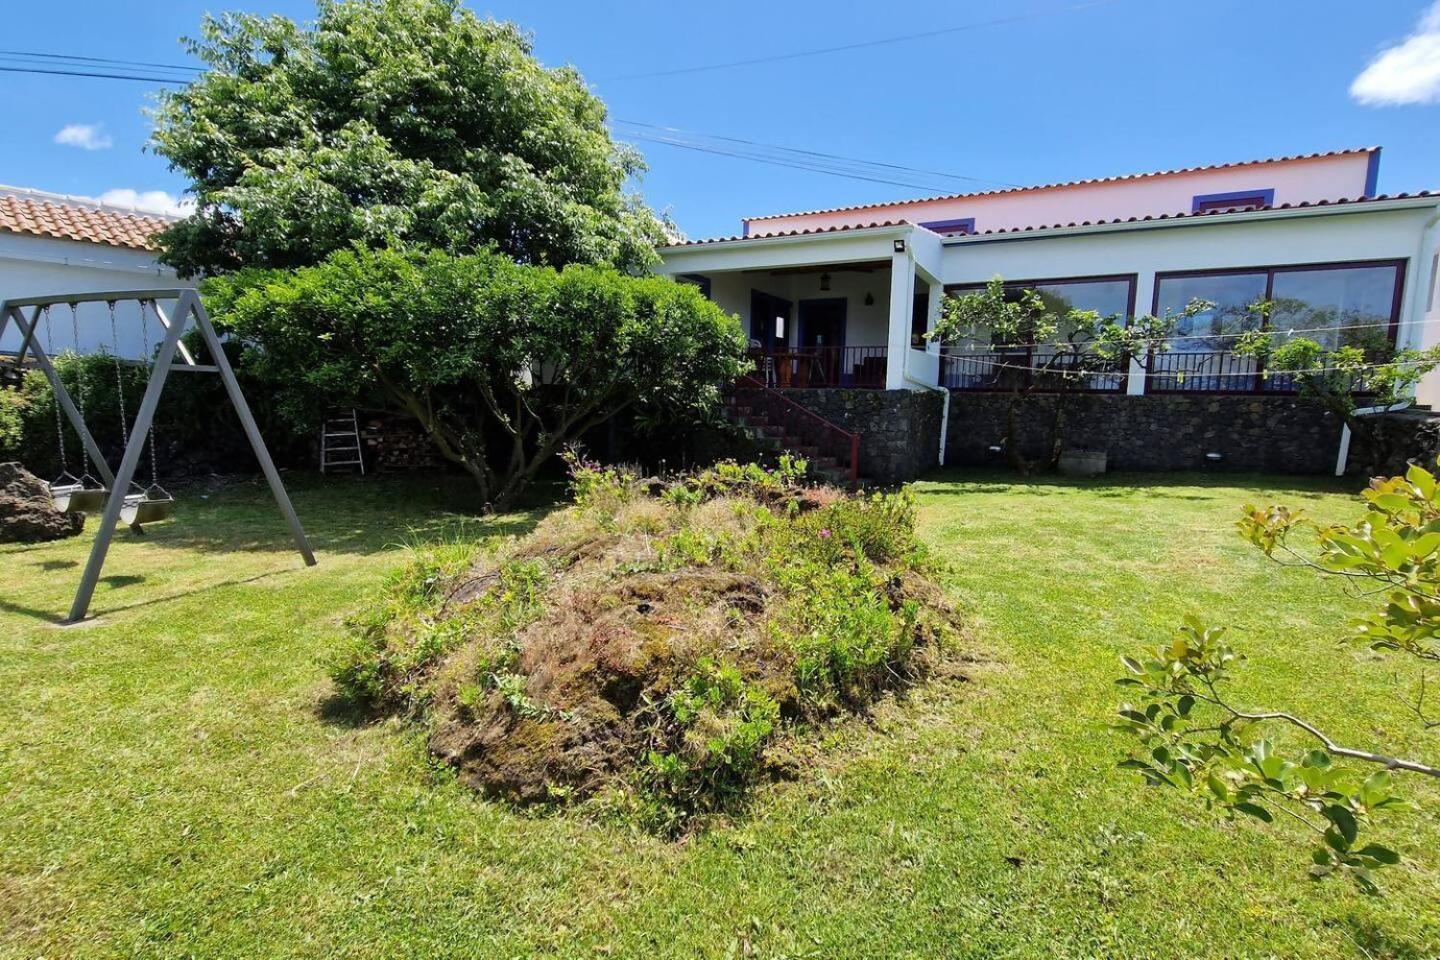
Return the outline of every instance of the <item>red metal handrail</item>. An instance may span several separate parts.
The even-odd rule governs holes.
[[[819,430],[822,436],[834,438],[837,442],[834,446],[843,446],[848,457],[849,485],[853,491],[859,485],[860,434],[846,430],[766,385],[755,377],[746,375],[738,378],[735,384],[737,390],[751,391],[763,397],[772,408],[778,406],[782,419],[793,421],[797,419]],[[774,409],[766,409],[767,416],[774,413]],[[782,429],[786,429],[787,424],[781,423]],[[798,429],[795,434],[804,437]],[[836,460],[845,459],[837,455]]]

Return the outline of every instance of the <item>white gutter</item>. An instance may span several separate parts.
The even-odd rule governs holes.
[[[951,396],[948,389],[918,379],[910,375],[907,364],[901,367],[904,381],[922,389],[937,391],[942,394],[942,420],[940,430],[938,456],[937,461],[939,466],[944,466],[946,462],[946,453]]]
[[[1347,424],[1342,426],[1342,431],[1334,475],[1338,477],[1344,476],[1348,463],[1348,458],[1352,435],[1350,428]],[[1399,411],[1410,407],[1413,401],[1409,398],[1387,406],[1374,406],[1355,410],[1352,415],[1357,417],[1374,415]]]

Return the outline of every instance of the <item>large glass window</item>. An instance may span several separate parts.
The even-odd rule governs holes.
[[[1213,352],[1230,350],[1236,334],[1259,327],[1261,319],[1250,307],[1258,301],[1270,300],[1272,309],[1269,325],[1281,340],[1288,335],[1308,337],[1331,349],[1344,345],[1382,345],[1389,342],[1397,311],[1403,270],[1399,262],[1259,268],[1207,273],[1158,275],[1154,311],[1161,316],[1179,313],[1195,298],[1214,303],[1212,310],[1181,320],[1172,352]]]
[[[1062,316],[1073,310],[1093,310],[1103,317],[1116,316],[1125,318],[1131,313],[1135,280],[1132,276],[1054,280],[1008,281],[1005,286],[1008,295],[1018,296],[1023,290],[1032,289],[1038,293],[1052,314]],[[961,294],[984,290],[984,283],[947,287],[947,293]],[[981,343],[972,340],[956,345],[962,348],[967,346],[982,349],[989,347],[988,341]]]
[[[1399,265],[1387,265],[1276,271],[1271,294],[1273,309],[1270,324],[1281,337],[1285,331],[1294,331],[1294,336],[1313,339],[1329,350],[1343,346],[1382,347],[1389,343],[1399,281]]]
[[[1156,316],[1178,315],[1195,299],[1207,301],[1215,305],[1205,312],[1181,319],[1176,330],[1177,340],[1171,344],[1173,351],[1204,352],[1228,349],[1236,334],[1259,327],[1259,316],[1249,309],[1252,304],[1265,299],[1269,281],[1268,271],[1159,277],[1157,281]]]

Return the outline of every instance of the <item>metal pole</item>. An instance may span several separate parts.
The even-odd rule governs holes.
[[[307,566],[315,566],[316,560],[302,525],[291,502],[229,363],[220,341],[198,296],[192,291],[187,291],[181,297],[175,312],[178,321],[167,336],[173,336],[175,331],[183,327],[187,316],[192,311],[212,358],[214,365],[218,367],[228,395],[257,458],[279,508],[289,526],[297,547]]]
[[[32,342],[37,340],[37,322],[43,307],[37,306],[33,310],[28,329],[23,322],[23,315],[19,308],[14,308],[14,314],[23,332],[22,341],[16,356],[16,366],[23,366],[24,359],[28,349],[32,346]]]
[[[163,310],[158,299],[151,301],[157,317],[162,327],[167,330],[171,327],[171,321]],[[196,367],[194,359],[182,339],[178,345],[178,351],[188,367]],[[144,319],[142,315],[142,324]]]
[[[77,623],[85,618],[117,524],[147,437],[180,336],[182,325],[174,325],[167,330],[130,433],[130,438],[111,487],[87,564],[66,622]]]
[[[50,383],[55,396],[88,452],[102,478],[113,488],[115,484],[115,478],[105,459],[49,358],[40,345],[38,336],[34,334],[33,325],[28,332],[30,348],[40,368]],[[12,309],[12,313],[22,332],[27,332],[26,324],[18,309]]]

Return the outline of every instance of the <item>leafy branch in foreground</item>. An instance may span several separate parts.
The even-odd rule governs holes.
[[[1394,849],[1361,839],[1378,814],[1405,804],[1395,795],[1392,771],[1440,779],[1440,765],[1341,743],[1314,724],[1286,711],[1242,707],[1226,692],[1232,673],[1245,658],[1225,638],[1225,630],[1191,618],[1178,630],[1172,642],[1141,658],[1123,657],[1128,674],[1116,683],[1135,691],[1139,703],[1122,705],[1118,727],[1135,735],[1142,745],[1121,766],[1139,771],[1148,783],[1200,792],[1209,805],[1271,822],[1278,813],[1313,834],[1311,875],[1318,878],[1344,872],[1366,892],[1377,892],[1373,871],[1401,861]],[[1283,506],[1246,507],[1238,526],[1243,537],[1278,562],[1337,576],[1364,595],[1384,594],[1381,609],[1354,622],[1351,637],[1375,650],[1406,657],[1420,666],[1416,694],[1400,700],[1427,730],[1440,725],[1425,712],[1426,666],[1440,660],[1440,488],[1431,472],[1413,465],[1404,477],[1375,480],[1363,494],[1367,514],[1353,525],[1321,525]],[[1264,732],[1287,727],[1314,742],[1309,748],[1283,746]],[[1298,530],[1313,536],[1318,549],[1312,555],[1290,544]]]

